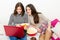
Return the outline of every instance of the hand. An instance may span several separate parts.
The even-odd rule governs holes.
[[[27,30],[28,28],[28,26],[24,26],[24,29]]]
[[[41,33],[41,29],[37,28],[37,30],[40,34]]]
[[[16,27],[20,27],[21,25],[20,24],[16,24]]]
[[[50,31],[51,31],[51,22],[48,22],[48,26],[47,30]]]

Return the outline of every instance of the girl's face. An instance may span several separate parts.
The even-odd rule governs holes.
[[[30,15],[31,15],[31,10],[28,6],[26,9],[27,14]]]
[[[22,8],[20,6],[16,8],[18,9],[16,10],[19,15],[22,11]]]

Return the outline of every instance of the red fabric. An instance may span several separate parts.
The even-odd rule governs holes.
[[[22,38],[24,35],[24,28],[23,27],[19,27],[11,26],[4,26],[5,32],[7,36],[14,36],[20,38]]]

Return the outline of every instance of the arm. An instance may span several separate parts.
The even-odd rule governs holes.
[[[43,27],[47,28],[45,29],[51,31],[50,28],[51,30],[51,25],[50,20],[43,15],[44,14],[39,14],[39,18],[42,19],[42,27]]]
[[[46,22],[49,27],[51,24],[50,20],[42,14],[40,16],[43,21],[45,21],[45,24]]]
[[[42,14],[40,14],[40,17],[44,20],[48,22],[51,21],[49,19]]]
[[[13,13],[10,17],[8,25],[12,25],[13,21]]]
[[[24,23],[28,23],[28,15],[26,13],[24,16]]]
[[[51,32],[51,23],[49,19],[47,18],[42,14],[42,19],[47,22],[47,26],[48,26],[46,30],[49,30],[47,31]]]

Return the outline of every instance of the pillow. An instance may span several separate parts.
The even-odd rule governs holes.
[[[60,37],[60,23],[59,21],[53,29],[52,27],[52,31],[57,34],[58,37]]]
[[[55,19],[52,21],[51,22],[52,27],[56,27],[55,26],[57,23],[58,22],[60,21],[57,19]]]

